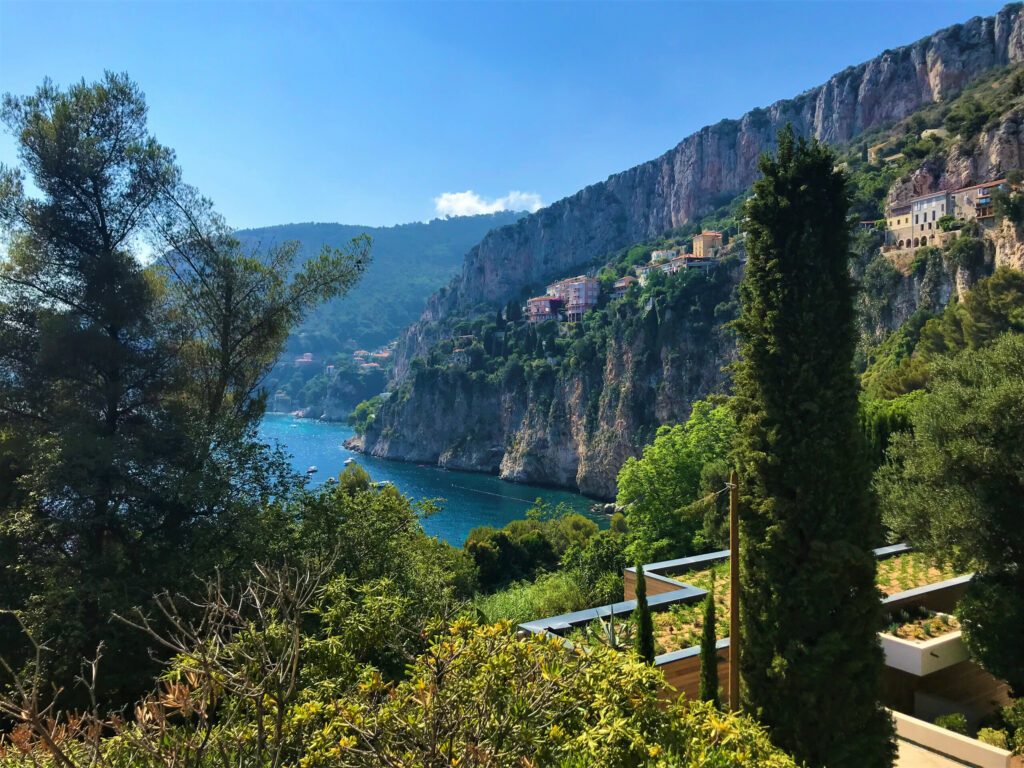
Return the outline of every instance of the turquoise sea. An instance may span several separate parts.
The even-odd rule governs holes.
[[[579,494],[553,489],[507,482],[490,475],[442,470],[436,467],[378,459],[350,451],[342,443],[354,434],[349,426],[269,413],[260,426],[260,437],[268,443],[279,442],[292,456],[292,463],[297,471],[304,472],[312,465],[319,469],[311,477],[311,485],[319,485],[343,470],[344,460],[351,457],[367,470],[375,481],[390,481],[405,494],[415,499],[441,499],[442,510],[422,522],[426,531],[456,546],[461,545],[472,528],[481,525],[502,526],[514,519],[522,518],[538,496],[552,504],[565,503],[603,524],[603,517],[590,515],[591,500]]]

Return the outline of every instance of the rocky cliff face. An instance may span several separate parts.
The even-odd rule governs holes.
[[[888,204],[893,205],[905,203],[914,197],[938,191],[959,189],[982,180],[996,179],[1005,175],[1009,170],[1024,168],[1024,112],[1013,110],[1001,118],[996,126],[984,131],[971,142],[956,144],[951,156],[928,159],[907,178],[897,182],[889,191]]]
[[[977,18],[840,72],[824,84],[797,97],[700,130],[660,157],[608,178],[513,224],[493,231],[467,254],[461,274],[431,299],[422,318],[404,334],[396,354],[394,394],[364,439],[364,449],[378,456],[498,473],[508,479],[573,487],[603,499],[614,495],[614,479],[624,459],[637,454],[659,425],[684,421],[693,401],[721,388],[727,378],[722,367],[734,357],[734,344],[716,320],[709,332],[694,329],[679,315],[657,310],[654,325],[629,338],[612,338],[597,369],[498,383],[458,373],[446,375],[411,365],[444,334],[444,319],[518,298],[523,287],[568,274],[603,254],[659,235],[702,216],[748,188],[756,176],[758,156],[773,147],[778,130],[789,122],[797,133],[840,145],[867,131],[898,121],[929,103],[949,98],[995,66],[1024,61],[1024,14],[1019,6],[1008,6],[992,18]],[[1010,116],[968,149],[914,175],[893,191],[894,199],[957,186],[1022,165],[1024,116]],[[873,321],[879,334],[900,324],[918,307],[944,304],[971,281],[965,275],[949,274],[939,265],[921,274],[897,276]],[[1013,232],[995,238],[995,263],[1021,263],[1024,250]]]
[[[658,158],[612,176],[513,224],[493,231],[467,254],[461,275],[431,298],[422,320],[404,335],[395,370],[399,380],[407,374],[409,363],[434,340],[429,323],[483,302],[499,304],[517,296],[522,287],[564,274],[602,254],[660,234],[704,214],[747,188],[755,178],[758,155],[773,148],[777,131],[789,122],[799,134],[841,144],[864,132],[900,120],[928,103],[946,99],[991,68],[1024,60],[1024,15],[1019,5],[1011,5],[992,17],[977,17],[843,71],[800,96],[701,129]]]
[[[494,472],[509,480],[576,488],[593,497],[612,498],[615,494],[615,478],[622,463],[649,442],[659,424],[684,422],[694,401],[722,389],[727,377],[723,369],[734,357],[734,340],[721,324],[731,316],[733,294],[742,270],[736,259],[714,277],[673,298],[664,297],[649,306],[636,308],[627,332],[611,333],[601,354],[582,368],[568,368],[560,361],[499,382],[458,369],[417,368],[380,411],[363,440],[363,449],[380,457],[431,463],[454,469]]]

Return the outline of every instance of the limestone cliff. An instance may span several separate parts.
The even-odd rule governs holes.
[[[566,361],[535,361],[528,372],[497,379],[455,367],[433,368],[419,364],[378,413],[364,439],[362,448],[376,456],[439,464],[447,468],[496,472],[506,479],[574,488],[594,497],[611,498],[615,493],[615,477],[624,459],[638,454],[660,424],[685,421],[693,401],[723,389],[727,374],[722,368],[734,358],[734,340],[723,324],[735,310],[734,292],[741,273],[740,258],[733,258],[713,275],[692,281],[690,289],[672,293],[644,306],[617,310],[626,319],[609,334],[603,351],[587,364],[573,369]]]
[[[430,299],[422,320],[407,331],[399,348],[395,373],[399,380],[408,372],[409,363],[435,340],[430,322],[481,303],[502,303],[518,295],[521,287],[560,276],[602,254],[685,224],[746,189],[755,178],[757,157],[773,147],[777,131],[788,122],[800,134],[839,144],[870,130],[896,121],[932,102],[948,99],[977,77],[995,67],[1024,60],[1024,18],[1020,5],[1008,5],[993,17],[977,17],[839,72],[821,85],[793,98],[701,129],[658,158],[612,176],[513,224],[492,231],[467,254],[461,274]]]
[[[523,288],[569,274],[617,249],[658,236],[701,217],[748,188],[757,174],[757,157],[773,147],[777,131],[788,122],[800,134],[840,145],[866,132],[889,125],[934,102],[948,100],[973,81],[998,66],[1024,61],[1024,18],[1020,6],[1008,6],[992,18],[976,18],[847,69],[800,96],[700,130],[657,159],[612,176],[511,225],[492,231],[467,254],[461,274],[429,300],[424,316],[403,335],[396,354],[394,393],[364,438],[364,449],[378,456],[498,473],[509,479],[565,486],[606,499],[614,494],[614,477],[625,458],[637,455],[659,425],[684,421],[694,400],[724,388],[727,374],[722,369],[734,356],[734,345],[717,314],[709,328],[696,327],[672,308],[653,308],[655,322],[635,335],[611,338],[597,367],[584,371],[553,367],[549,374],[528,379],[497,382],[457,371],[444,373],[412,363],[452,331],[450,320],[518,298]],[[892,191],[893,201],[990,177],[1022,164],[1024,116],[1011,113],[971,143],[900,181]],[[910,275],[876,268],[881,285],[863,310],[869,335],[880,336],[900,324],[918,308],[941,307],[977,276],[950,271],[939,261]],[[1021,262],[1023,249],[1014,231],[995,236],[993,254],[986,265]],[[729,304],[729,295],[708,295],[709,307]],[[734,286],[741,269],[735,263],[730,280]]]

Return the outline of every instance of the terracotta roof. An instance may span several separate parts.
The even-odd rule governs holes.
[[[958,189],[953,192],[958,193],[965,192],[986,187],[995,186],[1006,182],[1005,178],[996,180]]]

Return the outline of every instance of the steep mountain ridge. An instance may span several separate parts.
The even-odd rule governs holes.
[[[994,18],[973,20],[847,70],[797,98],[700,131],[663,156],[590,187],[508,227],[495,230],[468,254],[461,276],[431,299],[426,312],[401,341],[392,397],[383,404],[363,437],[363,448],[374,455],[498,473],[508,479],[573,487],[596,497],[613,497],[618,467],[648,443],[659,425],[685,421],[694,400],[728,388],[726,366],[735,356],[734,341],[723,325],[736,309],[733,291],[742,271],[742,238],[708,285],[688,278],[685,296],[645,293],[612,308],[615,318],[604,325],[607,340],[589,365],[572,364],[573,350],[537,353],[521,375],[459,362],[453,353],[470,339],[506,300],[521,298],[523,289],[603,263],[617,252],[614,278],[630,266],[620,259],[633,243],[652,242],[669,232],[677,241],[710,210],[735,233],[734,205],[723,220],[722,203],[742,193],[755,176],[757,155],[773,147],[776,129],[789,121],[798,132],[844,145],[841,160],[850,170],[862,217],[875,219],[887,192],[893,203],[939,189],[951,189],[997,177],[1024,164],[1024,68],[1004,69],[1003,64],[1024,62],[1021,6],[1008,6]],[[1020,267],[1024,261],[1019,226],[988,229],[985,262],[966,268],[936,252],[902,272],[878,251],[882,241],[878,230],[858,228],[855,275],[865,286],[859,311],[866,342],[877,343],[919,309],[934,313],[999,264]],[[925,138],[952,115],[974,114],[968,132],[946,131],[933,141]],[[591,336],[594,324],[585,318],[582,324],[559,327],[557,339],[570,340]],[[893,156],[869,161],[868,145],[883,141]],[[632,316],[627,333],[616,332],[616,321]]]
[[[699,130],[660,157],[609,177],[512,224],[492,231],[466,255],[461,274],[429,299],[424,316],[404,334],[396,356],[395,376],[401,380],[408,372],[408,364],[436,340],[431,323],[481,303],[499,304],[517,296],[522,287],[564,274],[600,255],[676,228],[711,210],[748,187],[755,178],[759,154],[773,148],[778,129],[790,122],[798,134],[841,144],[865,132],[895,122],[927,104],[949,98],[979,76],[997,66],[1024,61],[1024,15],[1019,4],[1006,6],[993,17],[976,17],[837,73],[823,84],[797,96]]]
[[[373,237],[372,260],[357,289],[345,296],[318,307],[287,342],[290,355],[313,352],[318,359],[349,349],[378,346],[393,339],[421,314],[427,298],[458,271],[465,252],[491,229],[515,222],[524,213],[504,211],[496,213],[377,227],[331,223],[296,223],[240,230],[236,234],[246,244],[272,244],[298,240],[303,258],[315,256],[323,245],[345,247],[352,238],[365,233]]]

